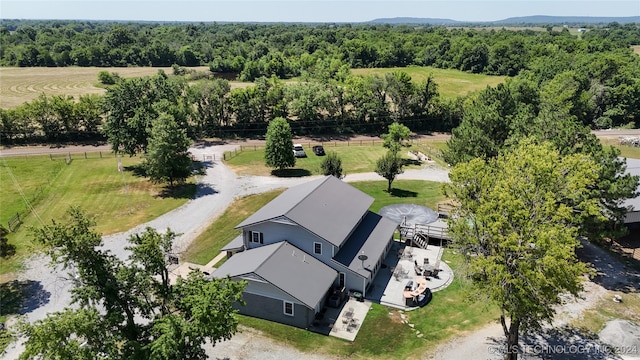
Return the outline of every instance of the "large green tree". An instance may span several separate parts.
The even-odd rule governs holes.
[[[383,146],[389,149],[390,152],[397,154],[404,145],[404,141],[408,139],[412,131],[406,126],[397,122],[394,122],[388,126],[388,133],[382,134],[381,137],[384,141]]]
[[[377,160],[375,171],[376,173],[384,178],[388,181],[388,185],[387,192],[391,192],[392,183],[399,174],[403,173],[403,161],[397,154],[392,151],[387,151],[387,153]]]
[[[265,160],[266,166],[280,170],[289,167],[295,166],[295,162],[296,160],[293,151],[293,144],[291,128],[287,120],[281,117],[277,117],[270,122],[267,130],[265,148]]]
[[[519,334],[523,331],[535,331],[546,321],[552,320],[556,306],[562,303],[564,294],[578,295],[582,288],[583,275],[588,273],[588,266],[577,259],[575,251],[580,245],[577,237],[581,223],[586,216],[602,216],[597,199],[590,197],[590,190],[599,180],[599,165],[586,156],[579,154],[563,156],[548,143],[537,145],[530,141],[524,141],[518,147],[487,160],[478,158],[455,166],[450,175],[451,183],[445,186],[445,192],[458,206],[448,221],[453,243],[466,257],[468,265],[466,273],[479,296],[487,297],[498,305],[501,311],[500,321],[508,343],[505,359],[514,360],[517,356]]]
[[[237,319],[233,304],[240,301],[244,284],[226,279],[205,280],[203,273],[194,271],[185,279],[172,284],[168,277],[168,257],[176,234],[168,230],[162,234],[150,228],[130,237],[130,256],[126,262],[107,250],[101,250],[102,237],[94,229],[95,223],[76,207],[68,211],[69,221],[55,222],[34,230],[35,239],[45,245],[53,263],[61,266],[72,274],[73,287],[72,296],[74,307],[50,314],[46,318],[31,324],[23,323],[20,332],[27,338],[21,359],[207,359],[203,346],[208,340],[212,343],[229,338],[237,331]]]
[[[572,100],[574,89],[571,85],[565,95],[560,96],[558,88],[551,94],[535,95],[528,81],[510,81],[506,85],[484,90],[470,103],[466,104],[464,117],[462,123],[452,131],[452,136],[448,143],[448,149],[444,153],[445,160],[453,165],[476,158],[489,159],[494,158],[503,150],[517,146],[523,140],[529,138],[538,143],[549,142],[563,155],[582,154],[587,156],[597,163],[600,172],[598,181],[591,189],[590,196],[600,202],[602,211],[607,218],[595,216],[582,223],[581,234],[592,239],[598,239],[620,235],[621,226],[612,226],[611,222],[621,224],[626,210],[622,205],[623,200],[635,197],[638,178],[625,173],[626,161],[619,157],[620,151],[610,146],[603,146],[595,135],[572,114]]]
[[[151,77],[123,79],[107,89],[103,103],[106,119],[102,127],[102,132],[107,138],[114,152],[127,154],[131,156],[147,151],[148,141],[152,127],[152,122],[163,112],[171,113],[177,121],[182,122],[179,114],[183,112],[181,100],[185,84],[175,79],[171,79],[160,69],[157,75]]]
[[[148,148],[143,165],[145,169],[146,175],[156,182],[167,182],[172,186],[177,182],[182,182],[188,178],[191,174],[192,162],[188,150],[191,142],[186,134],[186,130],[179,127],[171,115],[165,114],[161,114],[158,119],[154,120],[151,135],[148,141]]]

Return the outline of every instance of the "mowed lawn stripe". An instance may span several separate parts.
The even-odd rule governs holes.
[[[30,228],[50,224],[52,219],[61,220],[69,207],[78,205],[97,221],[96,230],[106,235],[130,229],[137,225],[151,220],[184,204],[195,195],[195,186],[193,178],[177,192],[165,195],[166,188],[161,184],[152,184],[145,178],[134,174],[134,167],[139,165],[142,159],[138,157],[122,157],[123,172],[117,171],[117,159],[112,155],[108,158],[101,158],[95,155],[87,159],[81,157],[73,160],[67,165],[63,159],[50,160],[49,156],[39,156],[2,159],[4,166],[0,167],[0,195],[2,195],[1,217],[2,225],[6,227],[10,217],[20,211],[24,222],[18,231],[9,235],[9,243],[17,247],[15,256],[3,260],[0,264],[0,274],[17,270],[22,259],[41,248],[31,240]],[[41,195],[32,204],[36,214],[25,215],[27,206],[13,180],[14,176],[30,202],[35,193],[41,189]]]

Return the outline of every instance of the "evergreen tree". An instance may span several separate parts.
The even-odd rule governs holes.
[[[295,166],[295,162],[296,160],[293,151],[293,144],[291,128],[286,119],[281,117],[277,117],[270,122],[267,131],[265,149],[265,160],[266,166],[280,170],[289,167]]]

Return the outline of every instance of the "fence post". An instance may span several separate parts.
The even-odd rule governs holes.
[[[53,158],[52,154],[48,154],[50,155],[50,160],[53,160]],[[26,154],[25,157],[26,159]]]
[[[85,159],[87,159],[87,153],[86,152],[84,153]]]

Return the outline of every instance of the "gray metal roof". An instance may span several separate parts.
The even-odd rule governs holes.
[[[344,247],[335,255],[334,260],[346,266],[365,277],[371,275],[369,269],[373,269],[392,236],[398,225],[394,222],[369,210],[366,215],[358,227],[345,243]],[[357,256],[366,255],[367,259],[363,261]]]
[[[640,176],[640,159],[627,158],[627,169],[626,173],[633,175]],[[636,198],[627,199],[623,202],[622,206],[627,207],[631,211],[640,211],[640,196],[634,197]]]
[[[373,203],[373,198],[348,184],[332,176],[327,176],[288,189],[237,226],[237,229],[279,217],[284,216],[322,238],[335,245],[339,246],[349,235],[362,216]]]
[[[217,278],[223,278],[227,276],[236,277],[253,273],[257,275],[298,300],[310,308],[314,308],[327,292],[334,282],[338,272],[313,257],[287,242],[283,241],[278,243],[263,246],[236,254],[229,259],[211,275]]]
[[[221,249],[221,251],[227,251],[240,250],[244,247],[243,234],[240,234]]]

